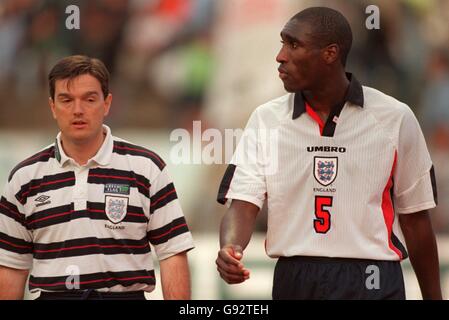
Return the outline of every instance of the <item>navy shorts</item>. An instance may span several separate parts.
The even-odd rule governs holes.
[[[274,300],[296,299],[309,300],[395,300],[405,300],[405,289],[401,266],[399,261],[383,261],[359,259],[333,258],[296,256],[294,257],[281,257],[277,262],[274,273],[272,296]]]

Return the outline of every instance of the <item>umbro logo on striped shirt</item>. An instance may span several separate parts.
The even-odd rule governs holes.
[[[35,202],[39,202],[40,203],[36,204],[36,207],[38,207],[52,203],[51,202],[51,201],[47,199],[50,199],[50,196],[44,195],[42,195],[38,197],[35,200]]]

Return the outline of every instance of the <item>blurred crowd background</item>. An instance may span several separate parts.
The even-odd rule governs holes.
[[[317,0],[72,0],[0,0],[0,145],[9,146],[6,140],[24,133],[48,137],[47,142],[28,153],[24,157],[51,143],[57,130],[47,104],[48,95],[47,74],[56,61],[67,55],[84,54],[100,58],[106,64],[112,75],[113,108],[107,122],[115,132],[140,132],[147,138],[146,145],[158,152],[169,162],[169,134],[175,127],[192,131],[192,121],[201,120],[202,130],[209,128],[243,128],[251,112],[259,105],[284,93],[276,68],[275,57],[281,45],[279,33],[288,19],[304,7],[322,5],[337,8],[348,18],[353,29],[354,41],[347,68],[365,85],[374,87],[405,102],[413,109],[421,124],[435,165],[439,195],[439,206],[431,212],[435,229],[440,234],[449,233],[449,0]],[[195,169],[177,169],[185,171],[174,183],[184,185],[179,199],[185,199],[185,209],[191,228],[197,232],[217,232],[223,208],[214,202],[219,183],[227,165],[197,165]],[[65,25],[68,15],[64,12],[68,5],[78,5],[81,12],[80,30],[68,30]],[[380,30],[368,30],[364,24],[368,16],[364,9],[372,3],[380,8]],[[5,160],[12,151],[3,147],[0,151],[0,177],[4,177],[19,159]],[[264,230],[264,219],[262,214],[257,228]],[[153,141],[167,147],[152,148]]]

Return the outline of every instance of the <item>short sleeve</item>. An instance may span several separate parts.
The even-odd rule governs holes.
[[[174,185],[167,171],[166,165],[155,180],[151,182],[150,193],[150,220],[148,226],[147,235],[150,242],[155,249],[155,252],[159,260],[163,260],[177,254],[194,248],[193,238],[190,232],[184,215],[180,205]]]
[[[224,175],[220,185],[217,200],[219,203],[224,204],[229,200],[233,199],[246,201],[252,203],[262,209],[267,193],[265,175],[266,157],[263,142],[264,130],[259,123],[256,110],[251,116],[239,142],[232,159]]]
[[[17,199],[16,200],[14,189],[14,179],[5,185],[4,192],[0,199],[0,265],[12,268],[26,270],[31,269],[33,260],[32,251],[33,250],[32,235],[31,231],[27,229],[27,226],[23,207]]]
[[[407,107],[399,128],[399,132],[397,152],[397,160],[396,167],[393,178],[394,184],[394,200],[396,211],[401,214],[412,213],[432,208],[436,206],[437,202],[437,195],[434,169],[432,163],[421,128],[413,112]]]

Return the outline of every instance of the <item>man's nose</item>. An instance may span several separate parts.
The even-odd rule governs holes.
[[[286,54],[284,46],[282,46],[282,47],[279,51],[276,57],[276,61],[279,63],[283,63],[287,62],[287,54]]]
[[[74,102],[73,113],[76,114],[83,114],[84,112],[84,108],[82,104],[82,101],[80,99],[76,99]]]

